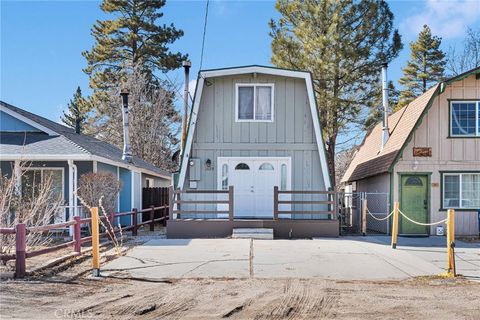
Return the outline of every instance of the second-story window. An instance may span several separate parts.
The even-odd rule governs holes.
[[[240,122],[245,121],[273,122],[274,86],[273,84],[236,84],[236,121]]]
[[[450,136],[455,137],[480,137],[480,101],[452,101],[450,107]]]

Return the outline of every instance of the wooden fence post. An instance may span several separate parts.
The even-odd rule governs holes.
[[[74,242],[75,240],[74,247],[74,252],[81,253],[81,229],[80,216],[74,216],[73,218],[75,222],[74,227]]]
[[[137,217],[137,210],[138,209],[134,208],[132,210],[133,229],[132,227],[132,236],[137,236],[137,230],[138,226]]]
[[[168,213],[167,215],[168,210],[168,206],[167,208],[169,202],[168,199],[168,188],[161,188],[160,190],[161,200],[160,205],[163,206],[161,213],[161,217],[163,217],[162,224],[163,227],[167,226],[166,225],[166,221],[168,218]]]
[[[392,229],[392,240],[391,247],[394,249],[396,249],[397,243],[398,229],[399,209],[399,202],[395,201],[397,202],[394,202],[393,224]]]
[[[367,232],[367,199],[363,199],[362,212],[362,235],[365,236]]]
[[[454,253],[455,231],[455,212],[453,209],[449,209],[447,213],[447,253],[448,269],[448,273],[454,276],[456,276],[455,264],[454,257]]]
[[[154,214],[155,212],[154,207],[152,204],[150,207],[151,209],[149,213],[150,219],[150,231],[154,232],[154,225],[155,221],[154,223],[155,218]]]
[[[16,256],[16,265],[15,278],[24,278],[26,271],[26,225],[24,223],[15,225]]]
[[[168,190],[169,190],[168,194],[169,206],[169,218],[170,220],[174,220],[173,210],[174,206],[174,199],[175,201],[173,190],[173,186],[170,186]]]
[[[93,276],[96,277],[100,276],[100,270],[99,247],[99,224],[98,207],[94,207],[90,209],[91,213],[91,218],[92,240],[92,258]]]
[[[331,210],[335,212],[333,218],[334,220],[339,218],[338,211],[339,205],[338,192],[334,191],[334,193],[332,197],[334,203]],[[339,223],[340,227],[340,232],[341,230],[341,224],[342,224],[341,222]]]
[[[233,186],[229,186],[228,194],[229,208],[229,221],[233,221],[234,217],[234,188]]]
[[[278,190],[279,190],[278,186],[274,186],[274,207],[273,205],[274,220],[278,220]]]

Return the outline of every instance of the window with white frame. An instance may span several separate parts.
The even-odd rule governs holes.
[[[455,137],[480,137],[480,101],[450,101],[450,136]]]
[[[240,122],[243,121],[248,121],[269,122],[273,121],[274,99],[274,84],[236,84],[236,121]]]
[[[39,193],[40,187],[46,183],[47,179],[50,179],[51,186],[53,190],[53,196],[63,198],[64,192],[64,172],[63,168],[28,168],[22,175],[21,181],[22,185],[21,186],[22,196],[32,197],[36,197]]]
[[[476,209],[480,208],[480,173],[443,173],[443,192],[442,196],[443,202],[443,208],[447,209],[451,208],[464,209]]]

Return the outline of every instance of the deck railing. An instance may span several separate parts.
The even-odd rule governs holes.
[[[72,221],[35,227],[27,227],[25,223],[20,223],[11,228],[0,227],[0,235],[15,235],[15,254],[0,254],[0,260],[5,262],[11,260],[16,260],[15,267],[15,278],[23,278],[26,273],[26,259],[45,254],[69,247],[73,246],[75,252],[81,254],[81,244],[92,240],[91,236],[81,238],[81,227],[91,223],[91,218],[82,218],[79,216],[75,216]],[[168,205],[148,208],[141,210],[133,209],[127,212],[111,213],[106,216],[101,216],[99,219],[104,221],[108,219],[110,223],[105,225],[109,229],[100,234],[100,238],[109,235],[113,238],[113,233],[130,230],[132,231],[132,236],[136,236],[139,227],[143,225],[149,225],[149,230],[154,232],[154,226],[156,222],[164,222],[169,218],[168,213]],[[74,231],[73,240],[53,246],[33,251],[27,251],[26,244],[27,233],[46,232],[63,228],[69,227],[74,226]],[[132,225],[124,227],[115,226],[115,218],[123,216],[132,216]],[[138,223],[142,216],[148,212],[149,220]],[[161,210],[163,216],[155,219],[155,211]]]
[[[303,190],[279,190],[278,186],[274,186],[274,220],[278,220],[279,214],[289,214],[293,215],[306,214],[310,214],[314,215],[325,214],[329,215],[329,219],[336,219],[336,204],[338,203],[337,198],[337,192],[333,191],[325,191]],[[298,195],[326,195],[328,200],[279,200],[279,194]],[[296,205],[294,204],[309,205],[328,205],[328,210],[295,210],[295,208],[288,210],[279,210],[279,205]]]
[[[180,220],[183,214],[193,215],[206,214],[228,214],[228,219],[233,221],[234,205],[234,187],[230,185],[228,190],[179,190],[170,189],[170,194],[171,204],[169,208],[171,220],[175,216]],[[181,194],[212,194],[210,195],[224,194],[228,195],[228,200],[206,199],[208,200],[203,199],[199,200],[195,199],[181,200]],[[196,204],[205,205],[216,205],[221,204],[228,205],[228,210],[186,210],[182,209],[182,205],[198,205]]]

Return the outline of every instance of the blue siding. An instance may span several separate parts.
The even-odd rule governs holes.
[[[97,162],[97,172],[103,171],[104,172],[110,172],[117,176],[117,167],[112,165],[100,162]]]
[[[0,131],[13,132],[41,132],[40,130],[4,112],[0,111]]]
[[[81,177],[84,174],[93,172],[93,162],[91,161],[75,161],[74,164],[76,165],[77,169],[77,177],[79,181]]]
[[[1,175],[3,176],[7,176],[9,179],[11,176],[14,164],[14,162],[10,161],[0,161],[0,165]]]
[[[120,168],[119,171],[121,184],[120,197],[120,212],[130,211],[132,208],[131,198],[132,180],[131,173],[128,169]],[[122,216],[121,219],[121,225],[131,225],[131,216]]]

